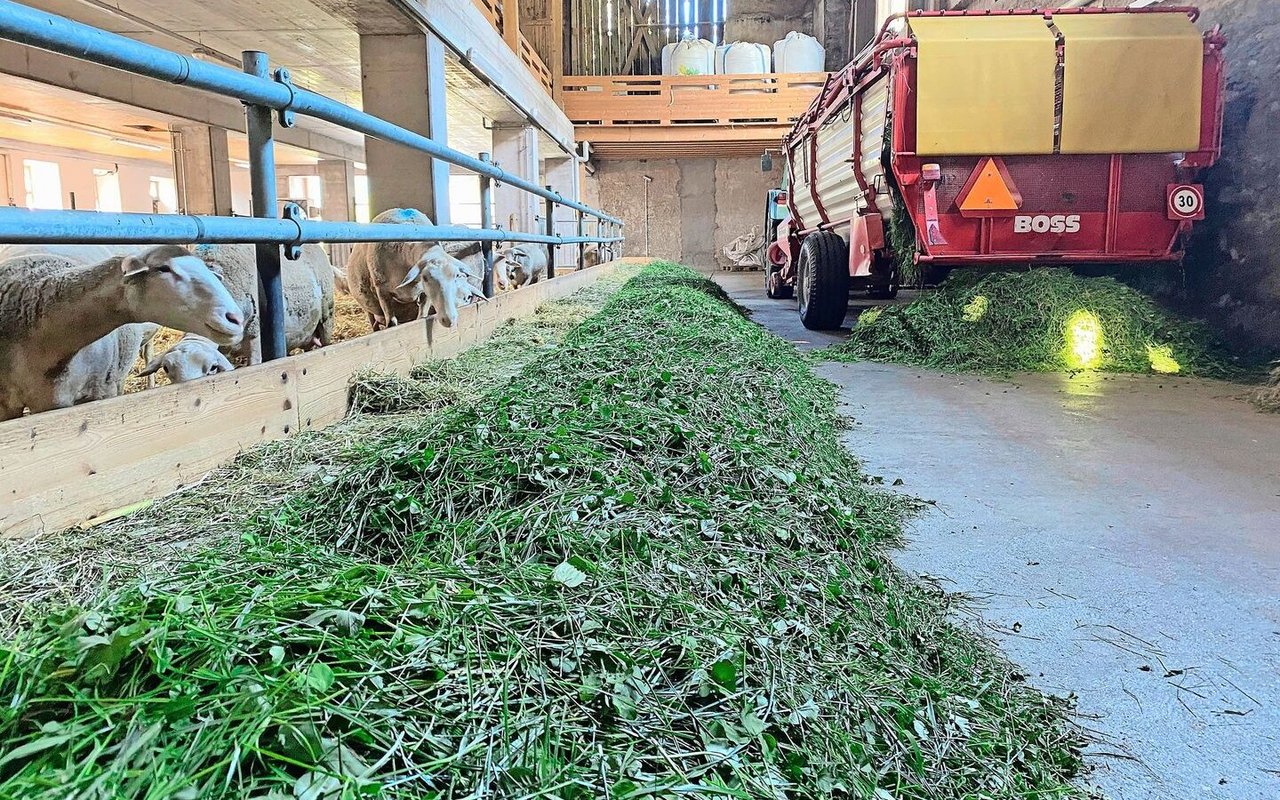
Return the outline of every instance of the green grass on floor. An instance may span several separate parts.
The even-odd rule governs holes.
[[[869,360],[912,364],[954,370],[994,372],[1099,370],[1113,372],[1178,374],[1219,378],[1251,378],[1256,371],[1234,359],[1203,324],[1179,318],[1143,293],[1110,278],[1084,277],[1058,267],[1018,272],[969,272],[958,270],[936,290],[926,292],[910,303],[864,311],[855,323],[849,340],[821,351],[821,357],[836,360]]]
[[[655,264],[633,279],[596,314],[481,393],[421,394],[425,411],[395,400],[396,424],[364,427],[358,440],[316,437],[309,449],[273,466],[304,479],[271,483],[275,496],[249,516],[226,515],[237,536],[192,549],[169,570],[123,583],[81,605],[34,611],[0,653],[0,796],[17,798],[651,798],[1044,798],[1080,796],[1068,783],[1080,766],[1081,739],[1064,702],[1039,694],[984,640],[952,622],[953,598],[901,574],[889,560],[908,501],[869,488],[839,439],[834,392],[790,346],[748,321],[714,284],[675,264]]]

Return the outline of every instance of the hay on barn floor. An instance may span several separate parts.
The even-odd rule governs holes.
[[[1280,414],[1280,365],[1271,372],[1267,385],[1257,390],[1254,395],[1253,402],[1261,410]]]

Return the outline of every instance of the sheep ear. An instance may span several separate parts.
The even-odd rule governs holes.
[[[148,268],[144,260],[136,255],[130,255],[124,257],[121,261],[121,269],[124,280],[128,281],[136,279],[148,272]]]
[[[421,274],[421,268],[420,264],[415,264],[408,272],[404,281],[395,287],[397,289],[405,288],[416,282]]]
[[[143,377],[151,375],[155,373],[164,366],[164,356],[159,356],[151,360],[142,371],[138,373],[139,377]]]

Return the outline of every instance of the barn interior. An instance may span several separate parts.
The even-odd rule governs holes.
[[[0,202],[0,311],[18,320],[0,324],[0,656],[0,798],[757,797],[931,798],[1280,796],[1280,537],[1280,148],[1280,4],[1267,0],[1110,0],[275,0],[0,0]],[[75,324],[40,321],[45,297],[3,271],[41,246],[144,248],[162,244],[248,249],[247,302],[220,270],[239,333],[261,330],[258,348],[214,342],[190,376],[161,362],[197,332],[159,318],[120,320],[154,327],[88,395],[60,390],[73,362],[31,355]],[[953,88],[982,81],[934,151],[898,147],[906,96],[936,99],[912,80],[884,95],[880,128],[863,127],[868,74],[926,51],[927,23],[966,19],[968,52],[1040,46],[1051,144],[1000,150],[953,168],[962,116],[1016,140],[1026,61],[951,62]],[[989,213],[964,208],[966,194],[991,182],[1021,211],[1048,195],[1080,206],[1026,215],[1024,234],[1038,242],[1090,226],[1087,194],[1117,210],[1152,156],[1150,203],[1171,244],[1134,257],[1142,233],[1108,218],[1103,256],[1001,258]],[[1069,141],[1070,69],[1086,69],[1097,97],[1154,97],[1149,108],[1094,125],[1121,138],[1190,96],[1190,142],[1125,152]],[[855,109],[851,140],[874,139],[871,173],[913,164],[916,191],[864,179],[860,149],[823,162],[817,143],[835,95]],[[389,279],[368,232],[414,208],[422,247]],[[199,85],[205,66],[266,79],[290,99],[274,106]],[[1039,153],[1080,164],[1110,158],[1089,192],[1020,170]],[[813,325],[817,240],[840,246],[834,320]],[[316,265],[315,313],[294,336],[290,269]],[[1071,24],[1105,17],[1150,56],[1106,61],[1106,36]],[[1151,67],[1177,43],[1191,48],[1195,86]],[[948,261],[961,217],[976,217],[972,264]],[[306,89],[366,117],[308,111]],[[875,226],[827,219],[832,195]],[[1141,32],[1153,18],[1177,19],[1176,36]],[[1037,30],[975,39],[985,23]],[[369,134],[369,118],[397,127],[394,137]]]

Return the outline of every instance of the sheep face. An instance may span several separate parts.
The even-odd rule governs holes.
[[[202,337],[194,337],[189,335],[164,354],[153,359],[139,375],[147,376],[163,368],[172,383],[182,383],[234,370],[234,366],[217,348],[213,342]]]
[[[244,319],[241,309],[221,281],[202,260],[179,246],[165,245],[122,259],[121,266],[126,302],[137,319],[151,321],[174,329],[201,334],[224,346],[238,343],[244,332]]]
[[[394,296],[398,302],[413,303],[434,308],[440,323],[446,327],[452,327],[457,319],[459,305],[466,305],[472,298],[484,298],[467,279],[467,269],[465,263],[449,255],[438,245],[429,250],[409,272],[404,281],[396,288]]]

